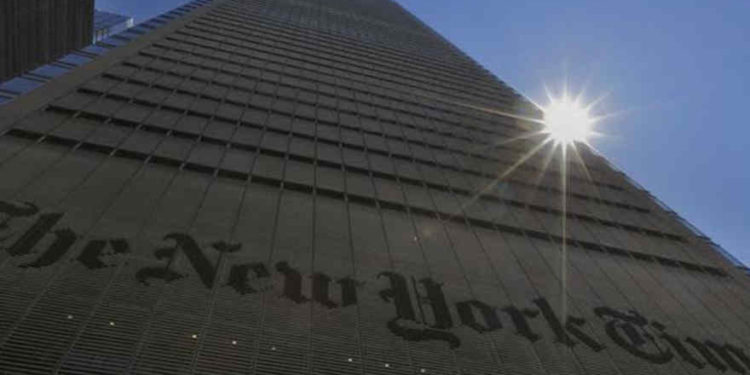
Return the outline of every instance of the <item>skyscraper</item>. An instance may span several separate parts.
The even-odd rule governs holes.
[[[192,2],[162,27],[138,27],[106,53],[0,108],[0,373],[396,374],[692,374],[750,372],[750,278],[718,248],[584,145],[567,163],[567,210],[562,210],[560,155],[547,146],[526,158],[538,143],[535,123],[517,118],[541,116],[525,99],[391,0],[217,0]]]
[[[0,82],[56,59],[67,53],[90,44],[93,31],[92,27],[94,0],[33,0],[7,0],[0,3]]]

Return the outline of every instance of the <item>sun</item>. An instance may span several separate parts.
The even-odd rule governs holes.
[[[564,94],[558,98],[550,96],[548,106],[541,107],[543,114],[543,123],[545,127],[543,132],[548,135],[551,140],[560,145],[568,145],[578,142],[587,143],[588,139],[593,133],[593,125],[595,121],[589,112],[589,107],[581,105],[580,98],[572,99],[568,94]]]

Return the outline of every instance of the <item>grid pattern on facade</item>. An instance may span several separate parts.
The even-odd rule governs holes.
[[[568,212],[562,213],[558,156],[533,156],[508,175],[502,175],[534,146],[534,140],[501,143],[533,130],[533,125],[479,109],[486,106],[533,115],[529,103],[392,1],[218,0],[191,14],[180,27],[154,30],[149,44],[121,46],[129,56],[99,69],[62,96],[48,98],[36,91],[8,105],[18,109],[36,97],[44,102],[11,123],[0,123],[0,369],[10,373],[393,374],[707,374],[750,371],[749,284],[728,260],[598,156],[585,149],[565,167],[570,173]],[[561,218],[567,221],[566,251],[562,252]]]

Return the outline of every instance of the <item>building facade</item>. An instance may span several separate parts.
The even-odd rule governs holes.
[[[581,145],[580,156],[567,161],[567,211],[562,211],[560,156],[547,147],[525,158],[539,143],[536,124],[516,118],[541,116],[525,99],[391,0],[217,0],[192,2],[184,15],[154,27],[0,108],[0,372],[12,374],[84,373],[201,374],[714,374],[750,372],[750,278],[716,246],[596,154]]]
[[[95,10],[94,15],[94,29],[93,42],[95,43],[105,39],[111,35],[116,34],[133,26],[133,18],[131,17],[103,11],[99,10]]]
[[[94,0],[8,0],[0,2],[0,82],[52,61],[76,49],[81,48],[91,43],[94,5]]]

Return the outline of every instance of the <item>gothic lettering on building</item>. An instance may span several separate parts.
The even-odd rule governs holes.
[[[561,317],[547,298],[539,297],[520,305],[495,306],[475,298],[449,298],[442,283],[431,277],[414,277],[390,270],[379,271],[369,280],[359,280],[349,275],[332,275],[319,271],[306,276],[292,260],[283,260],[273,263],[237,261],[223,268],[218,266],[231,254],[249,250],[243,244],[220,241],[202,247],[201,241],[186,233],[174,232],[163,235],[163,245],[152,250],[153,263],[137,270],[133,276],[136,282],[146,288],[156,282],[176,283],[187,277],[196,277],[204,288],[231,288],[239,297],[264,292],[274,292],[295,305],[317,304],[326,309],[346,309],[358,304],[360,293],[374,293],[383,304],[390,305],[390,314],[382,323],[392,334],[412,342],[430,341],[443,342],[450,348],[458,348],[462,344],[457,328],[465,327],[479,335],[507,330],[531,344],[545,339],[569,348],[600,352],[610,347],[621,348],[635,358],[655,364],[664,364],[678,360],[699,369],[710,367],[720,371],[732,371],[743,373],[750,371],[750,358],[743,348],[730,343],[673,334],[665,324],[649,319],[636,311],[602,306],[593,309],[591,318],[570,315]],[[86,239],[61,223],[64,213],[46,213],[30,202],[0,202],[0,250],[19,260],[18,267],[26,269],[43,269],[66,259],[71,259],[89,272],[98,272],[118,265],[131,251],[131,244],[124,238],[100,238]],[[594,324],[602,324],[605,337],[595,337],[591,334]],[[179,256],[187,260],[188,269],[175,267]],[[70,254],[78,241],[86,241],[76,247],[78,254]],[[279,285],[273,284],[274,274],[278,275]],[[379,289],[370,291],[367,285],[374,285]],[[219,269],[227,269],[226,274],[219,274]]]

